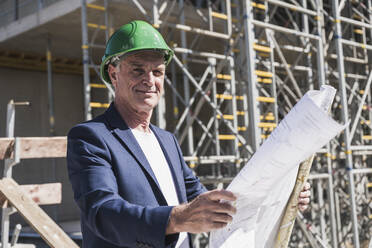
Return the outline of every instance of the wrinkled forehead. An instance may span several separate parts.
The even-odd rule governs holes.
[[[158,65],[164,65],[165,67],[164,55],[162,52],[158,51],[140,51],[138,52],[132,53],[125,57],[124,62],[131,64],[145,64],[150,63]]]

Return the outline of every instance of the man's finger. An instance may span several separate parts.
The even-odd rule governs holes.
[[[234,201],[238,198],[230,191],[226,191],[228,190],[220,189],[222,190],[213,190],[206,193],[209,199],[213,201],[224,200],[230,201]]]
[[[223,213],[213,213],[211,217],[213,222],[229,223],[232,222],[232,218],[233,219],[231,215]]]
[[[302,213],[303,212],[308,208],[308,205],[299,205],[299,209]]]
[[[301,191],[305,191],[310,190],[311,187],[310,183],[306,182],[304,185],[303,190]]]
[[[310,197],[311,193],[310,191],[303,191],[301,192],[300,193],[299,198],[303,198]]]
[[[299,204],[303,204],[308,205],[310,202],[310,198],[300,198],[299,200]]]
[[[217,207],[214,210],[214,212],[219,213],[225,213],[230,215],[234,215],[236,212],[236,208],[227,202],[223,202],[225,203],[218,203]]]
[[[214,230],[224,228],[226,226],[227,226],[228,223],[222,222],[214,222],[212,225],[211,230]]]

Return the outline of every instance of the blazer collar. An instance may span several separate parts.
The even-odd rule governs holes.
[[[157,138],[166,159],[170,168],[172,175],[176,191],[177,191],[178,199],[180,204],[186,202],[187,202],[186,192],[185,187],[182,187],[182,182],[183,184],[184,180],[182,169],[181,166],[177,168],[177,165],[180,165],[182,163],[180,160],[178,153],[170,153],[168,148],[167,150],[168,145],[175,146],[174,141],[170,135],[169,135],[161,129],[151,124],[150,123],[150,128],[154,133]]]
[[[122,118],[113,103],[111,104],[105,113],[106,119],[109,124],[111,128],[113,133],[114,133],[120,138],[122,143],[131,153],[136,159],[141,166],[150,176],[157,186],[160,192],[161,192],[160,186],[150,165],[147,160],[145,155],[139,145],[133,134],[130,129],[126,123]]]
[[[144,170],[150,175],[152,179],[158,187],[159,192],[161,192],[161,189],[153,171],[145,155],[139,145],[133,134],[128,126],[122,118],[113,103],[111,104],[105,113],[106,119],[114,133],[119,137],[124,145],[131,153],[137,160]],[[181,171],[177,173],[172,165],[180,164],[178,154],[170,154],[168,153],[165,145],[169,144],[172,145],[173,140],[168,140],[170,139],[168,135],[165,135],[164,131],[151,124],[150,123],[150,128],[154,133],[157,138],[160,145],[163,151],[165,157],[170,167],[173,178],[174,183],[180,203],[187,202],[185,189],[181,185],[183,181],[183,175],[181,167],[180,169]],[[161,194],[165,202],[166,202],[165,198],[163,194]]]

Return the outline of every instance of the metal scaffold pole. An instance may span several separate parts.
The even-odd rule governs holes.
[[[193,154],[194,150],[194,145],[193,130],[192,126],[189,126],[187,132],[187,144],[188,152],[186,152],[190,155]],[[190,91],[189,80],[187,76],[183,74],[183,79],[184,97],[186,104],[189,104],[190,95]],[[181,25],[185,24],[184,0],[178,0],[180,14],[179,19]],[[180,31],[181,39],[181,45],[183,48],[187,48],[187,43],[186,32],[182,30]],[[187,54],[183,53],[181,56],[182,58],[182,62],[186,69],[187,69]],[[191,120],[190,119],[190,115],[187,116],[187,121]]]
[[[340,17],[340,13],[339,4],[338,0],[333,0],[332,6],[335,25],[336,30],[335,37],[337,56],[337,64],[339,79],[339,89],[341,94],[342,114],[342,118],[345,124],[349,121],[348,106],[346,90],[346,81],[344,76],[345,74],[343,51],[341,22]],[[351,140],[350,139],[349,127],[346,127],[344,131],[343,138],[345,144],[346,166],[349,182],[349,187],[351,210],[351,216],[353,228],[353,242],[355,248],[360,248],[359,240],[358,223],[356,208],[355,195],[355,188],[353,172],[353,166],[352,153],[350,145]]]
[[[328,188],[327,192],[329,200],[329,204],[331,231],[331,240],[333,248],[337,248],[338,246],[337,235],[336,214],[335,199],[334,188],[332,163],[331,154],[332,154],[331,149],[331,145],[327,143],[326,150],[327,150],[326,154],[326,160],[328,176],[327,178]],[[319,77],[319,81],[326,84],[329,84],[329,80],[325,76],[328,66],[327,62],[323,59],[327,57],[326,49],[323,49],[326,44],[324,15],[322,11],[323,9],[323,0],[317,0],[315,4],[316,4],[317,18],[317,31],[321,38],[319,41],[318,46],[322,48],[322,53],[318,52],[318,61],[323,61],[323,63],[318,63],[319,69],[318,75],[323,75]]]
[[[1,217],[1,248],[9,248],[14,247],[14,235],[11,242],[9,244],[10,218],[11,215],[17,212],[15,208],[11,205],[10,205],[8,201],[4,201],[6,202],[1,206],[2,210]],[[10,100],[7,105],[6,124],[6,137],[10,138],[14,138],[15,120],[16,106],[29,106],[31,102],[14,102],[14,100]],[[20,162],[20,145],[19,138],[16,137],[14,143],[14,157],[12,158],[5,159],[4,162],[3,172],[1,178],[12,178],[13,172],[13,166]]]
[[[165,113],[166,109],[165,108],[165,97],[163,94],[162,97],[160,99],[155,111],[156,117],[156,123],[159,127],[164,129],[166,128]],[[153,0],[153,4],[152,8],[153,20],[152,20],[154,28],[159,28],[159,15],[158,0]]]
[[[46,53],[47,67],[48,90],[48,100],[49,120],[49,134],[52,136],[56,135],[55,134],[55,126],[54,107],[53,86],[53,82],[52,73],[53,73],[52,68],[52,62],[51,43],[51,39],[49,35],[47,37],[47,49]]]
[[[258,94],[256,86],[255,63],[255,53],[253,49],[254,37],[254,33],[252,21],[253,17],[253,12],[250,0],[243,1],[244,6],[243,8],[244,12],[243,16],[244,20],[244,36],[246,56],[246,66],[248,90],[248,97],[249,117],[251,141],[252,148],[255,152],[258,148],[261,140],[260,135],[260,131],[258,127],[259,117],[260,115],[258,105]]]
[[[83,83],[84,105],[84,112],[85,120],[89,120],[92,118],[90,102],[91,95],[90,90],[91,92],[90,84],[89,57],[89,51],[88,53],[89,45],[88,36],[87,15],[87,11],[86,0],[81,0],[81,20],[82,34],[82,38],[83,70]]]

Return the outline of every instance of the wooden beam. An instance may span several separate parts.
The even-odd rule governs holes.
[[[35,203],[39,205],[43,205],[60,204],[62,199],[62,184],[60,183],[49,183],[45,184],[40,184],[24,185],[20,185],[20,187],[25,194],[32,199]],[[0,206],[4,206],[5,207],[7,203],[6,201],[7,201],[6,197],[1,194],[0,195]]]
[[[31,198],[35,203],[39,205],[43,205],[60,204],[62,199],[62,184],[60,183],[49,183],[45,184],[40,184],[24,185],[20,185],[21,188],[23,192]]]
[[[10,158],[12,155],[13,150],[14,152],[14,139],[12,138],[0,138],[0,159],[2,160],[8,158]]]
[[[55,248],[64,247],[75,248],[79,248],[70,238],[49,216],[27,195],[23,192],[21,187],[11,178],[4,178],[0,180],[0,192],[5,196],[12,206],[14,206],[23,217],[32,227],[36,231],[37,231],[44,240],[50,247]]]
[[[6,198],[3,194],[0,194],[0,205],[3,209],[4,208],[8,207],[8,202]]]
[[[20,159],[35,158],[42,158],[65,157],[66,155],[67,137],[24,137],[18,138],[20,145]],[[0,160],[14,157],[14,138],[0,138]]]

